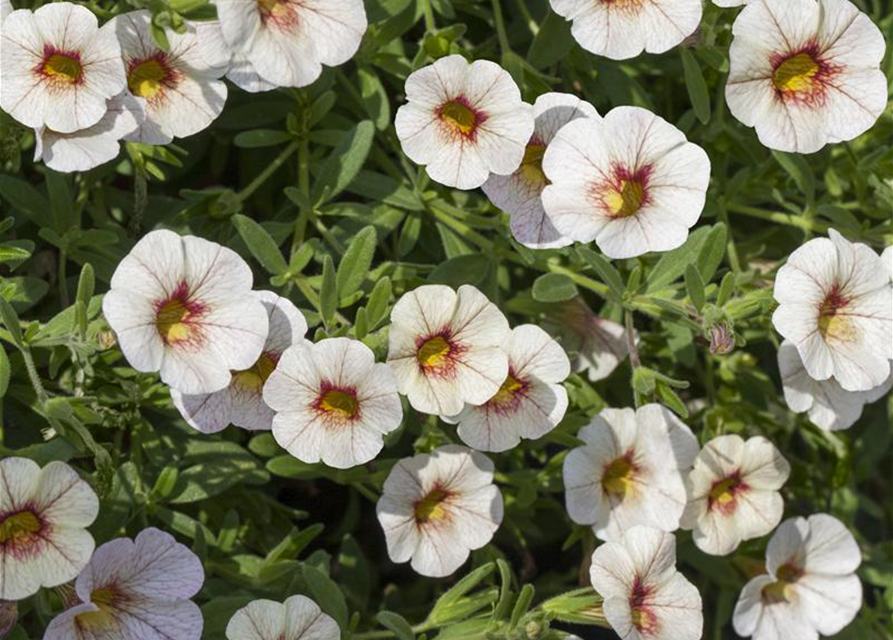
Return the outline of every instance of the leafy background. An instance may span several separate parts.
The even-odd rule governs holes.
[[[722,432],[769,436],[791,462],[794,472],[784,491],[787,517],[829,511],[852,528],[864,552],[865,605],[859,617],[839,638],[889,638],[893,596],[890,397],[868,407],[854,429],[832,435],[785,409],[775,358],[779,340],[770,328],[773,274],[791,251],[831,226],[880,250],[892,237],[893,118],[888,110],[868,134],[807,157],[771,152],[729,114],[723,99],[732,21],[737,12],[706,5],[701,30],[668,54],[617,62],[592,56],[575,45],[567,24],[541,0],[366,0],[370,26],[357,57],[305,89],[247,95],[232,87],[225,112],[206,132],[163,148],[129,145],[118,161],[77,176],[60,175],[32,162],[33,136],[0,113],[0,177],[3,322],[0,379],[2,395],[2,454],[71,462],[88,478],[102,498],[101,516],[91,530],[99,543],[153,525],[176,534],[202,557],[208,579],[197,600],[206,614],[205,639],[219,639],[231,612],[254,598],[309,593],[355,638],[538,638],[560,629],[593,639],[615,635],[591,624],[596,597],[585,588],[594,540],[587,527],[574,526],[564,512],[560,466],[580,427],[602,408],[658,399],[682,414],[703,443]],[[159,225],[202,236],[236,249],[255,267],[256,285],[288,295],[308,316],[311,338],[347,335],[361,339],[385,359],[389,310],[398,296],[424,283],[476,284],[508,314],[512,323],[544,323],[559,304],[578,295],[603,316],[622,322],[627,309],[640,336],[641,367],[634,376],[628,362],[601,383],[574,374],[567,382],[572,404],[564,421],[549,436],[493,457],[506,504],[506,519],[492,543],[451,579],[429,580],[389,561],[373,506],[387,472],[397,459],[458,439],[453,428],[410,410],[378,461],[346,472],[301,463],[285,454],[270,436],[231,429],[210,437],[185,426],[156,376],[138,374],[125,364],[99,311],[113,269],[141,234]],[[654,110],[708,151],[713,167],[707,206],[688,242],[676,252],[608,263],[592,247],[533,252],[514,243],[503,215],[480,193],[441,188],[403,156],[392,125],[410,71],[449,53],[501,61],[530,102],[546,90],[577,93],[603,112],[629,103]],[[751,541],[728,558],[707,557],[679,532],[680,569],[699,587],[705,602],[705,638],[732,638],[731,613],[741,585],[760,568],[766,539]],[[95,0],[87,4],[103,18],[142,5],[154,11],[157,38],[186,19],[208,19],[214,12],[203,0]],[[61,605],[58,592],[45,591],[19,604],[19,621],[9,638],[38,638]],[[733,325],[738,345],[730,355],[713,356],[708,348],[709,327],[719,320]],[[891,39],[893,12],[888,0],[854,0]],[[893,77],[890,50],[882,68]]]

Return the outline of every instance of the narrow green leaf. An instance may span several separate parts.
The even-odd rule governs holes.
[[[656,386],[656,393],[661,402],[678,415],[684,419],[688,417],[689,413],[685,405],[673,389],[669,386],[659,381]]]
[[[521,589],[512,612],[508,629],[510,633],[515,630],[521,619],[528,611],[535,593],[534,585],[530,584],[525,584]]]
[[[598,274],[600,278],[609,288],[614,295],[619,299],[622,297],[625,289],[621,276],[614,266],[602,255],[584,247],[580,247],[578,250],[580,254]]]
[[[772,155],[779,164],[792,178],[809,202],[813,202],[815,197],[815,179],[812,167],[809,162],[803,156],[795,154],[791,154],[773,150]]]
[[[11,367],[10,362],[5,350],[0,346],[0,398],[4,397],[8,389],[11,375]]]
[[[337,274],[337,289],[339,297],[343,298],[350,295],[356,291],[367,277],[374,256],[377,239],[375,228],[371,225],[364,228],[352,239],[339,264]]]
[[[700,66],[692,52],[684,46],[680,46],[679,49],[683,65],[684,77],[689,96],[696,116],[704,125],[709,121],[711,114],[711,109],[709,91]]]
[[[322,166],[314,184],[311,200],[318,206],[330,200],[342,192],[356,177],[363,165],[371,149],[375,131],[375,127],[371,121],[365,119],[343,136],[342,140]]]
[[[540,275],[535,281],[532,288],[532,297],[539,302],[559,302],[569,300],[577,295],[577,290],[576,286],[571,278],[565,274],[551,273]]]
[[[717,297],[716,305],[719,307],[723,307],[731,297],[734,291],[735,285],[735,274],[729,271],[722,279]]]
[[[31,252],[20,247],[4,244],[6,245],[0,245],[0,262],[13,262],[25,260],[31,256]]]
[[[398,640],[415,640],[415,635],[410,624],[403,617],[396,613],[389,611],[380,611],[376,616],[376,620],[387,629],[393,632]]]
[[[323,266],[322,280],[320,288],[320,311],[323,321],[327,327],[330,326],[336,310],[338,302],[338,290],[334,264],[330,255],[325,255]]]
[[[705,287],[697,268],[693,265],[689,264],[684,275],[686,287],[690,299],[692,303],[699,312],[702,310],[705,303]]]
[[[331,616],[343,631],[347,629],[348,615],[348,608],[343,594],[333,580],[317,568],[310,564],[303,564],[302,575],[310,590],[313,598],[323,611]]]
[[[85,263],[82,268],[79,278],[76,299],[84,304],[86,309],[89,304],[94,294],[95,286],[95,275],[93,267],[90,263]]]
[[[531,65],[538,69],[543,69],[565,58],[574,46],[574,40],[570,32],[570,23],[552,11],[549,11],[541,24],[528,52],[527,59]]]
[[[370,329],[374,329],[384,318],[388,308],[392,291],[392,286],[390,278],[384,277],[376,283],[369,297],[366,307]]]
[[[8,331],[14,344],[22,349],[25,345],[18,316],[15,310],[5,297],[0,296],[0,318]]]
[[[242,214],[237,214],[232,217],[233,224],[246,244],[249,250],[255,258],[270,274],[277,275],[282,274],[288,271],[288,266],[277,245],[267,231],[257,222]]]
[[[256,130],[244,131],[236,135],[233,142],[237,147],[249,149],[254,148],[262,148],[280,145],[292,141],[293,135],[285,131],[258,129]]]
[[[725,223],[717,223],[710,231],[698,256],[697,263],[697,269],[704,283],[709,283],[712,279],[723,260],[725,256],[727,247],[727,229]]]
[[[387,92],[381,80],[372,68],[363,67],[359,69],[358,73],[360,84],[360,92],[366,112],[380,132],[386,130],[390,122],[390,104]]]
[[[700,227],[690,234],[686,242],[678,248],[663,254],[657,264],[652,268],[646,281],[646,292],[656,291],[674,282],[683,275],[688,265],[696,260],[712,227]]]
[[[495,571],[496,565],[491,562],[472,571],[461,579],[440,597],[432,611],[432,616],[440,608],[447,607],[457,601],[470,591]]]

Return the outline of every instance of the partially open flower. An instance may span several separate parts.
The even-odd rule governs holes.
[[[789,519],[779,526],[769,543],[766,553],[767,574],[754,578],[744,587],[734,610],[733,623],[736,633],[744,637],[751,636],[756,640],[818,639],[819,634],[833,637],[853,620],[863,603],[861,582],[855,572],[861,562],[860,550],[853,536],[839,520],[827,514],[815,514],[806,519],[801,517]]]
[[[833,376],[846,391],[867,391],[885,383],[890,374],[890,360],[893,356],[893,289],[882,259],[867,245],[850,242],[833,229],[829,231],[830,238],[815,238],[794,251],[776,275],[774,295],[779,304],[772,317],[775,328],[782,336],[794,344],[810,377],[822,382]]]
[[[321,462],[334,468],[348,468],[373,460],[383,447],[383,437],[398,428],[402,420],[402,407],[393,373],[388,365],[375,362],[374,353],[362,342],[346,338],[330,338],[314,344],[303,340],[284,351],[275,370],[264,385],[263,400],[275,413],[273,420],[273,434],[277,442],[292,455],[306,463]]]
[[[481,405],[494,396],[504,383],[508,374],[508,357],[502,347],[510,334],[508,322],[500,310],[472,285],[462,285],[457,292],[445,285],[425,285],[403,295],[392,309],[388,361],[396,375],[398,387],[417,411],[446,416],[458,415],[466,404]]]
[[[269,332],[262,352],[255,363],[247,370],[233,371],[230,386],[210,394],[184,394],[175,389],[171,389],[171,396],[175,405],[189,425],[205,433],[213,433],[223,430],[230,424],[249,430],[271,430],[274,411],[263,402],[263,386],[273,372],[283,352],[295,343],[301,341],[307,330],[307,324],[301,312],[287,299],[269,291],[255,291],[250,294],[263,304],[269,319]]]
[[[577,356],[573,359],[573,370],[579,372],[586,371],[591,382],[595,382],[606,378],[628,357],[629,349],[624,325],[600,317],[591,310],[582,298],[576,297],[547,311],[550,329],[562,336],[563,345],[568,352]]]
[[[117,334],[120,347],[131,366],[142,373],[159,371],[163,382],[185,394],[211,393],[227,387],[231,380],[231,371],[243,371],[253,366],[262,352],[268,333],[268,315],[261,301],[250,294],[253,276],[247,263],[234,251],[198,237],[184,236],[165,230],[157,230],[145,235],[117,267],[111,281],[111,289],[104,297],[103,311],[108,323]]]
[[[829,143],[851,140],[870,128],[887,105],[887,82],[880,65],[885,49],[884,37],[872,21],[848,0],[792,0],[781,3],[770,0],[752,0],[740,13],[733,26],[733,39],[730,49],[730,69],[725,98],[732,114],[747,126],[755,127],[759,139],[767,147],[789,152],[812,153]]]
[[[425,165],[431,179],[441,184],[462,189],[473,189],[482,186],[491,174],[510,176],[522,165],[534,127],[533,108],[522,101],[519,88],[509,74],[493,61],[479,60],[469,64],[461,55],[449,55],[411,74],[405,84],[407,103],[399,108],[395,121],[396,132],[406,155],[417,164]]]
[[[410,560],[414,571],[429,577],[443,577],[451,574],[467,560],[471,551],[485,546],[492,538],[501,523],[503,515],[503,500],[499,489],[493,484],[494,466],[485,455],[460,446],[451,445],[438,448],[430,454],[422,454],[399,461],[393,468],[384,484],[382,496],[377,505],[377,516],[384,530],[389,556],[393,562],[400,563]]]
[[[606,257],[619,259],[638,256],[651,251],[666,251],[680,246],[688,238],[688,229],[698,221],[704,205],[710,176],[710,161],[702,148],[687,141],[683,133],[653,113],[639,107],[617,107],[601,119],[583,118],[572,121],[560,130],[545,153],[543,169],[550,183],[543,191],[542,198],[546,213],[559,233],[578,242],[596,242]]]
[[[618,60],[632,58],[645,51],[649,53],[662,53],[677,45],[694,32],[700,23],[702,14],[701,0],[549,0],[554,12],[572,22],[572,36],[583,48],[595,54]]]
[[[697,588],[676,570],[676,542],[673,535],[650,527],[635,526],[623,531],[617,542],[608,542],[598,547],[593,554],[590,575],[593,586],[604,599],[603,607],[607,621],[622,640],[700,640],[703,627],[703,604]]]
[[[444,420],[458,423],[458,435],[466,445],[482,451],[502,452],[512,448],[520,442],[521,438],[538,439],[550,431],[563,419],[568,403],[567,392],[561,384],[570,373],[570,361],[561,346],[542,329],[534,325],[522,325],[513,330],[506,346],[509,362],[509,372],[500,388],[493,397],[480,406],[467,405],[460,415]]]
[[[76,582],[77,594],[82,603],[63,612],[50,622],[43,640],[108,640],[112,638],[138,638],[142,640],[200,640],[203,622],[201,611],[190,599],[197,594],[204,580],[204,570],[198,557],[168,534],[153,527],[140,532],[136,539],[118,538],[100,546]]]
[[[572,241],[558,233],[546,215],[542,205],[541,194],[548,182],[542,169],[543,156],[556,133],[566,124],[574,119],[588,117],[599,117],[597,111],[587,102],[573,95],[562,93],[547,93],[538,97],[534,105],[535,129],[527,145],[521,165],[515,172],[508,176],[494,174],[482,185],[483,190],[493,204],[509,214],[512,233],[517,241],[526,246],[539,249],[568,246]]]
[[[688,502],[681,521],[682,528],[693,530],[694,543],[705,553],[716,555],[727,555],[736,549],[741,542],[762,536],[773,530],[781,520],[784,504],[779,491],[790,474],[790,466],[771,442],[759,436],[744,440],[738,435],[723,435],[708,442],[698,456],[688,477]]]
[[[255,600],[237,611],[230,620],[226,628],[227,640],[338,640],[342,633],[334,619],[321,611],[320,607],[312,600],[302,595],[288,597],[283,604],[269,600]]]
[[[100,28],[94,14],[85,7],[66,2],[44,4],[34,12],[22,9],[13,12],[4,20],[0,56],[3,60],[0,107],[19,122],[33,128],[45,127],[60,133],[69,133],[95,125],[107,111],[107,101],[122,92],[126,85],[124,69],[120,59],[121,50],[113,29],[106,25]]]
[[[688,427],[665,408],[655,403],[637,409],[605,409],[577,434],[587,444],[571,451],[565,459],[563,469],[567,510],[572,520],[579,524],[592,525],[596,536],[604,540],[617,540],[630,526],[642,524],[670,532],[677,530],[686,504],[686,490],[684,478],[698,453],[698,442]]]
[[[21,600],[34,594],[42,587],[54,587],[74,579],[88,562],[95,546],[93,538],[86,529],[96,518],[99,508],[98,498],[89,485],[67,464],[57,461],[51,462],[42,469],[34,461],[19,457],[8,457],[0,460],[0,600]]]

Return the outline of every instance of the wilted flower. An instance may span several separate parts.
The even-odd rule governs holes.
[[[449,55],[411,74],[405,84],[407,103],[399,108],[395,121],[395,128],[405,154],[416,163],[424,165],[431,179],[444,185],[461,189],[474,189],[484,184],[491,174],[511,175],[521,166],[534,128],[534,109],[522,101],[519,88],[509,74],[493,61],[479,60],[469,64],[461,55]]]
[[[591,310],[582,298],[578,296],[547,311],[550,326],[563,337],[563,344],[568,352],[577,354],[573,361],[573,370],[579,372],[586,371],[591,382],[595,382],[606,378],[628,357],[629,349],[625,329],[623,325],[600,317]]]
[[[725,355],[730,353],[734,350],[735,344],[735,336],[733,328],[728,324],[724,322],[720,322],[711,326],[709,330],[709,336],[710,340],[709,347],[710,352],[715,355]]]
[[[230,620],[226,628],[226,640],[339,640],[341,633],[335,620],[323,612],[313,600],[301,595],[288,597],[283,604],[269,600],[255,600],[237,611]]]
[[[382,496],[377,505],[377,514],[385,534],[389,556],[393,562],[400,563],[410,560],[412,568],[420,574],[431,577],[443,577],[451,574],[466,561],[471,551],[485,546],[492,538],[503,518],[503,502],[501,494],[493,482],[494,466],[485,455],[460,446],[448,445],[429,453],[401,460],[394,466],[384,484]]]
[[[51,462],[42,469],[34,461],[19,457],[8,457],[0,461],[0,600],[21,600],[34,594],[42,587],[53,587],[74,579],[88,562],[95,546],[93,538],[86,529],[96,518],[99,508],[98,498],[89,485],[67,464],[57,461]]]

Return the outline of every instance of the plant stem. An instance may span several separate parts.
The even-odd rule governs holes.
[[[48,395],[39,376],[32,354],[26,345],[20,348],[29,378],[37,396],[39,402],[41,406],[48,400]]]
[[[148,203],[148,181],[144,163],[134,163],[136,172],[134,178],[134,208],[133,215],[130,221],[129,229],[132,235],[138,236],[140,230],[142,218]]]
[[[526,23],[532,35],[536,36],[539,30],[539,26],[530,13],[525,1],[526,0],[516,0],[516,4],[518,8],[519,12]]]
[[[70,299],[67,282],[67,256],[65,251],[62,249],[59,253],[58,274],[57,278],[61,305],[63,308],[67,308],[70,303]]]
[[[492,6],[494,15],[494,19],[501,50],[504,55],[512,51],[509,42],[506,32],[500,1],[501,0],[492,0]]]
[[[298,149],[300,143],[297,141],[292,141],[284,150],[248,185],[236,195],[236,199],[240,204],[248,198],[270,178]]]
[[[422,0],[426,30],[426,31],[431,32],[436,31],[436,24],[432,7],[431,6],[430,0]]]
[[[634,369],[641,366],[641,362],[638,350],[635,341],[635,335],[633,317],[633,313],[631,309],[627,309],[625,312],[625,323],[626,335],[629,353],[630,363]]]
[[[298,155],[298,173],[299,191],[309,203],[310,192],[309,181],[309,159],[310,151],[308,138],[303,138],[300,143]],[[306,226],[309,215],[309,207],[301,206],[296,220],[292,244],[291,253],[294,254],[303,242],[306,230]]]
[[[607,298],[609,291],[607,285],[594,280],[560,265],[554,264],[549,264],[548,267],[549,272],[566,275],[577,284],[595,293],[602,298]]]
[[[729,203],[727,207],[729,211],[772,222],[796,227],[808,232],[819,233],[826,233],[829,227],[828,224],[810,219],[805,217],[777,212],[765,211],[759,208]]]

